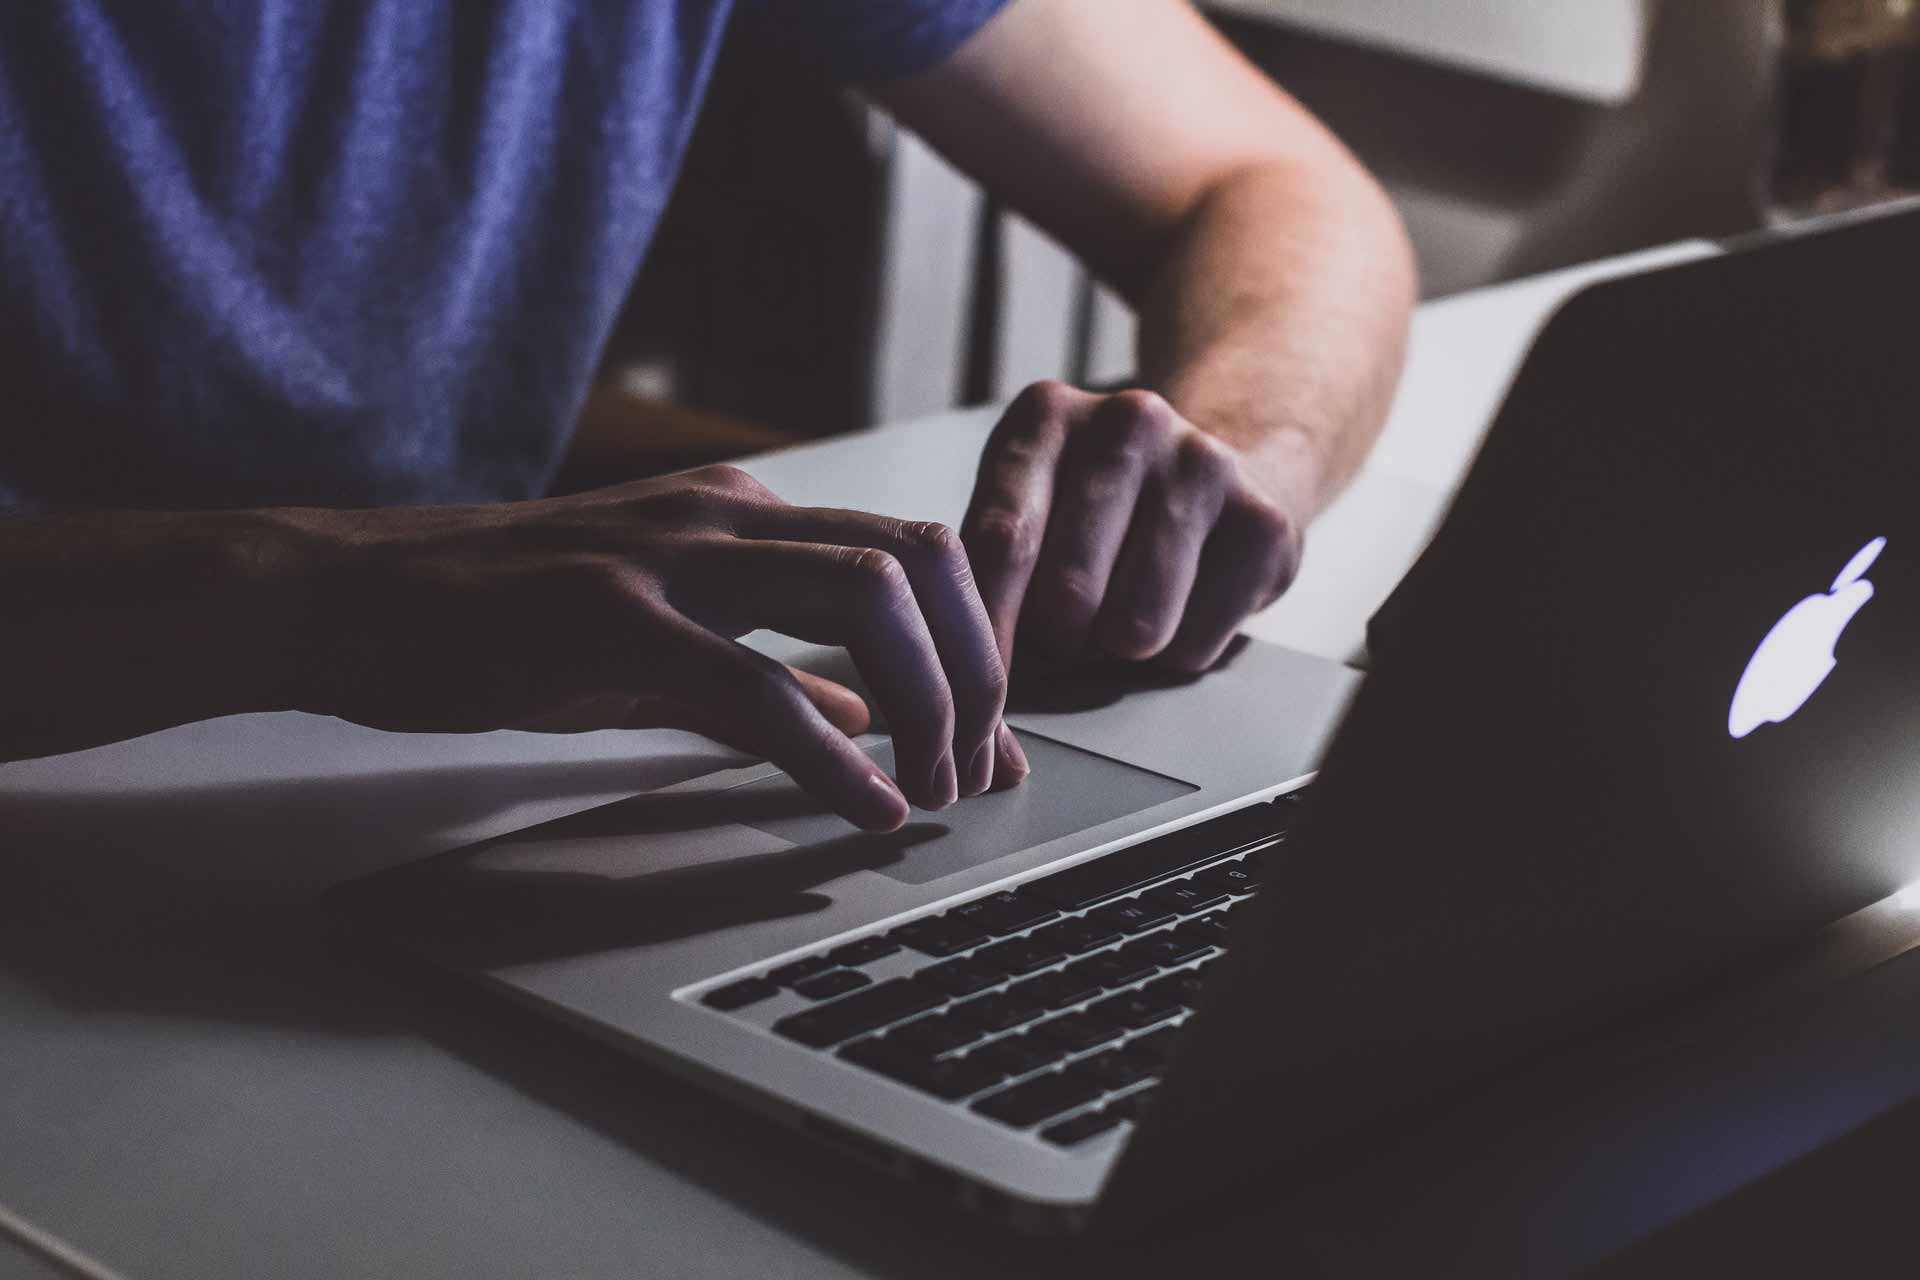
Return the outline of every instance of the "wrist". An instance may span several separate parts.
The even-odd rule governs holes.
[[[1236,398],[1207,395],[1209,383],[1219,384],[1219,379],[1171,377],[1156,387],[1189,423],[1231,447],[1240,460],[1246,476],[1260,492],[1290,514],[1304,520],[1317,515],[1332,498],[1343,481],[1333,432],[1315,429],[1298,419],[1278,417],[1271,409],[1259,410]]]
[[[1338,491],[1333,447],[1326,437],[1299,427],[1284,424],[1259,433],[1250,443],[1236,446],[1256,487],[1288,513],[1304,521],[1317,515]]]
[[[291,508],[223,513],[216,534],[221,574],[228,585],[220,612],[232,636],[236,666],[233,692],[240,711],[307,710],[314,669],[323,661],[329,582],[344,557],[343,541],[332,533],[321,513]]]

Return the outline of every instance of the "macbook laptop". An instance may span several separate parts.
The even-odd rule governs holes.
[[[1920,501],[1920,367],[1910,321],[1920,294],[1920,215],[1903,213],[1587,288],[1541,333],[1441,531],[1374,624],[1369,675],[1251,641],[1201,679],[1174,683],[1116,667],[1026,679],[1008,716],[1035,767],[1030,782],[878,835],[853,832],[766,765],[718,773],[349,885],[344,897],[433,958],[883,1167],[1031,1229],[1117,1231],[1271,1166],[1305,1168],[1377,1126],[1522,1062],[1729,981],[1920,876]]]

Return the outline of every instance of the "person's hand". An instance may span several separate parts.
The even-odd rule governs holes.
[[[1179,671],[1199,672],[1217,662],[1246,616],[1270,603],[1291,583],[1299,562],[1310,477],[1304,460],[1256,483],[1253,466],[1232,446],[1190,424],[1159,394],[1137,390],[1101,395],[1046,381],[1029,387],[1011,405],[988,439],[962,535],[1003,659],[1011,666],[1015,637],[1056,661],[1102,655],[1133,661],[1153,660]]]
[[[847,511],[791,507],[736,468],[722,466],[555,499],[482,507],[398,508],[349,513],[314,512],[323,568],[309,614],[316,635],[289,700],[298,707],[385,729],[425,731],[679,727],[773,761],[822,802],[864,828],[898,828],[912,804],[935,809],[1024,775],[1025,759],[1002,722],[1005,673],[959,538],[948,528]],[[789,668],[737,643],[737,636],[764,628],[849,650],[887,721],[895,743],[897,787],[849,739],[869,727],[867,706],[846,687]]]

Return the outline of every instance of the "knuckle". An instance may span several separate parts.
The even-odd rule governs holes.
[[[1023,432],[1005,431],[994,435],[982,457],[981,474],[983,481],[1003,486],[1018,483],[1019,478],[1040,463],[1048,455],[1048,448],[1038,432]]]
[[[699,482],[714,488],[731,491],[738,490],[754,484],[750,476],[738,467],[730,464],[710,464],[696,469],[688,474]]]
[[[742,500],[779,502],[777,496],[742,469],[730,464],[711,464],[689,473],[700,487],[719,498],[737,502]]]
[[[1117,413],[1127,419],[1157,428],[1170,427],[1178,420],[1178,416],[1169,402],[1157,392],[1142,388],[1133,388],[1113,394],[1110,401]]]
[[[1010,416],[1029,420],[1058,418],[1071,411],[1078,393],[1071,386],[1057,379],[1045,379],[1028,385],[1016,398],[1013,405],[1019,412]]]
[[[846,569],[865,589],[890,596],[905,592],[907,585],[906,573],[900,561],[888,552],[872,547],[838,548],[836,552]]]
[[[949,582],[963,586],[971,585],[974,581],[973,571],[964,541],[952,527],[939,522],[922,522],[915,526],[914,535],[924,560]]]
[[[983,702],[989,703],[987,721],[997,721],[1003,713],[1010,686],[1009,676],[998,654],[994,653],[981,674],[980,687]]]
[[[1100,425],[1100,442],[1109,458],[1125,465],[1143,464],[1161,454],[1175,427],[1175,418],[1164,400],[1151,392],[1129,391],[1116,394],[1108,403]]]
[[[1175,448],[1173,458],[1173,474],[1180,481],[1190,485],[1215,489],[1223,487],[1233,478],[1237,470],[1235,462],[1226,446],[1201,432],[1195,431],[1184,438]]]
[[[1253,541],[1265,551],[1284,550],[1289,548],[1295,539],[1296,532],[1293,520],[1278,506],[1262,498],[1248,497],[1239,504],[1238,516]]]
[[[1103,586],[1089,570],[1076,566],[1063,566],[1053,576],[1049,587],[1055,612],[1061,616],[1074,619],[1084,619],[1092,616],[1102,602]]]
[[[1176,531],[1199,525],[1218,509],[1212,490],[1204,485],[1175,482],[1153,485],[1143,497],[1143,512],[1157,519],[1163,537]]]
[[[965,559],[965,549],[957,533],[949,526],[940,522],[916,521],[905,524],[901,531],[903,541],[921,557],[943,564]]]
[[[950,689],[942,691],[927,699],[928,706],[923,723],[919,727],[929,741],[941,744],[950,743],[955,733],[957,715]]]
[[[991,562],[1024,564],[1031,561],[1038,553],[1042,532],[1039,522],[1015,510],[996,508],[981,513],[971,522],[966,542],[974,554]]]

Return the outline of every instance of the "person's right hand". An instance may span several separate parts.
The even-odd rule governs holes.
[[[296,707],[394,731],[675,727],[688,729],[774,762],[818,799],[863,828],[894,829],[907,818],[908,803],[935,809],[1026,775],[1024,755],[1001,720],[1007,679],[959,537],[946,527],[841,510],[793,508],[736,468],[718,466],[563,498],[490,506],[308,512],[324,565],[310,610],[313,637],[287,699]],[[736,637],[762,628],[848,649],[879,704],[895,743],[897,787],[849,739],[868,727],[866,704],[842,685],[793,670],[738,643]]]

